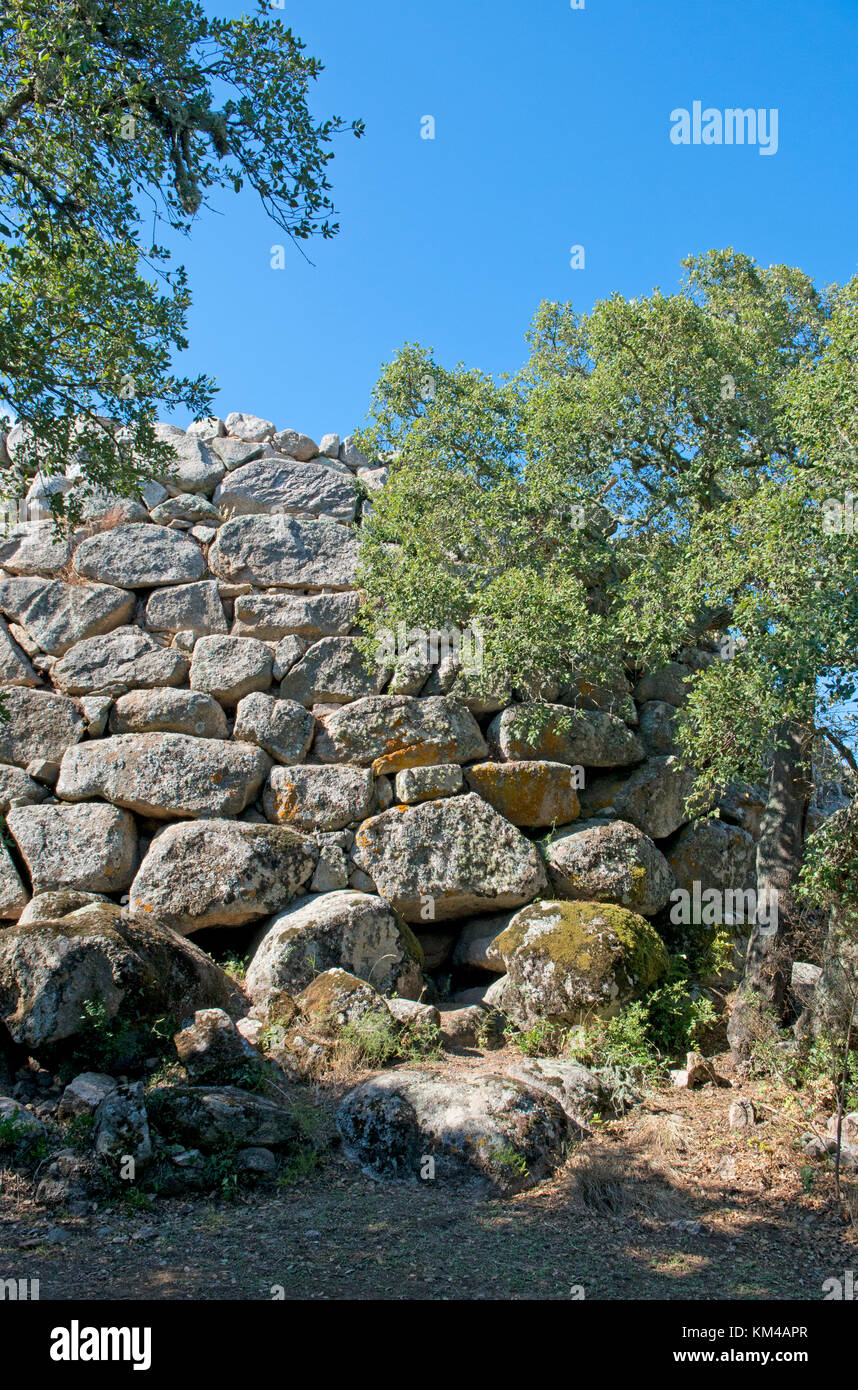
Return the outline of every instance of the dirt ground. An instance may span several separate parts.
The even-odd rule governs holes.
[[[741,1087],[659,1091],[622,1119],[601,1125],[550,1181],[509,1199],[477,1200],[419,1184],[379,1183],[361,1173],[334,1145],[310,1175],[285,1187],[261,1188],[228,1202],[214,1197],[156,1198],[147,1205],[119,1201],[83,1218],[45,1211],[33,1202],[31,1184],[5,1173],[0,1194],[0,1278],[39,1278],[41,1300],[158,1299],[559,1300],[577,1298],[619,1300],[821,1300],[823,1281],[857,1265],[858,1229],[833,1208],[831,1170],[806,1160],[797,1141],[807,1122],[772,1108],[760,1083],[744,1082]],[[761,1121],[749,1130],[728,1130],[727,1111],[738,1093],[756,1100]],[[445,1068],[501,1070],[504,1053],[447,1059]],[[330,1136],[339,1086],[318,1092],[322,1123]]]

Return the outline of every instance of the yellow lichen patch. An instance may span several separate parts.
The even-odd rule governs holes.
[[[375,776],[390,775],[408,768],[430,766],[455,760],[456,748],[452,740],[442,744],[429,742],[402,746],[382,755],[373,762],[371,769]]]
[[[521,826],[544,826],[557,822],[564,824],[577,819],[580,809],[577,794],[572,784],[572,769],[537,761],[515,763],[482,763],[469,768],[467,773],[469,785],[511,823]]]

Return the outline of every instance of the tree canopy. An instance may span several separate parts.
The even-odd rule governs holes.
[[[695,672],[680,734],[685,753],[701,773],[700,792],[767,771],[778,732],[792,721],[811,731],[825,729],[847,754],[854,735],[854,696],[858,671],[856,537],[848,528],[848,495],[858,484],[857,281],[819,291],[805,272],[788,266],[763,267],[729,248],[688,259],[679,291],[628,300],[616,294],[580,315],[569,304],[542,303],[529,333],[529,359],[518,375],[497,381],[466,365],[446,370],[420,345],[408,345],[384,368],[373,395],[363,446],[391,459],[391,476],[365,529],[363,573],[371,623],[428,627],[478,622],[484,635],[484,686],[531,692],[563,684],[585,663],[596,680],[623,662],[632,669],[660,665],[707,633],[730,660],[713,660]]]
[[[214,385],[208,377],[178,378],[170,368],[175,352],[186,347],[187,277],[158,239],[158,226],[183,235],[217,191],[252,189],[275,224],[296,243],[336,234],[327,169],[335,136],[347,130],[362,134],[360,121],[315,120],[309,106],[310,87],[322,66],[263,4],[254,18],[211,19],[194,0],[129,0],[118,7],[103,0],[6,0],[0,25],[0,405],[26,426],[29,455],[55,470],[77,460],[90,480],[128,492],[138,477],[171,456],[151,430],[156,408],[206,414]]]

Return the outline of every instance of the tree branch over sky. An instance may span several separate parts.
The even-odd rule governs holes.
[[[207,378],[182,379],[171,374],[172,356],[184,347],[189,294],[186,275],[156,238],[159,224],[183,235],[216,192],[252,189],[275,224],[296,243],[337,234],[327,172],[335,136],[348,131],[361,135],[362,123],[312,117],[309,104],[311,86],[322,68],[293,33],[263,7],[254,18],[210,19],[193,0],[131,0],[119,7],[96,0],[61,0],[47,8],[35,0],[11,0],[4,6],[0,45],[0,401],[33,431],[32,453],[54,469],[79,460],[92,481],[130,490],[137,476],[170,455],[150,431],[156,407],[206,413],[214,384]],[[113,428],[98,423],[99,415],[126,427],[121,448]]]

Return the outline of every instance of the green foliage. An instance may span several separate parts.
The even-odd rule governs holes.
[[[525,1056],[561,1056],[566,1049],[569,1039],[569,1029],[553,1024],[546,1020],[539,1020],[528,1029],[518,1029],[511,1027],[505,1032],[505,1043]]]
[[[337,1054],[340,1059],[356,1066],[379,1068],[398,1062],[429,1058],[440,1054],[441,1047],[440,1029],[435,1025],[421,1020],[399,1021],[384,1013],[370,1013],[342,1027],[337,1038]]]
[[[702,1031],[716,1021],[717,1015],[712,1001],[698,990],[691,979],[687,959],[682,954],[670,957],[670,968],[666,980],[650,992],[645,1001],[647,1016],[646,1032],[654,1046],[670,1057],[678,1057],[696,1046]]]
[[[247,955],[242,955],[230,954],[220,960],[221,968],[236,981],[240,983],[245,980],[249,963]]]
[[[84,1112],[70,1118],[63,1126],[63,1139],[65,1143],[73,1148],[86,1151],[92,1147],[95,1127],[95,1118],[92,1113]]]
[[[176,1025],[172,1020],[160,1019],[151,1024],[109,1015],[101,1000],[86,1000],[82,1006],[80,1027],[71,1042],[58,1048],[58,1070],[62,1079],[68,1080],[83,1070],[113,1071],[138,1068],[149,1057],[168,1054]]]
[[[509,1145],[496,1147],[490,1154],[488,1160],[491,1167],[495,1169],[502,1181],[510,1181],[520,1177],[528,1177],[529,1171],[524,1156],[518,1153]]]
[[[826,530],[827,503],[858,489],[858,280],[822,292],[796,267],[760,265],[729,248],[688,259],[680,292],[627,300],[616,293],[581,316],[569,304],[543,303],[534,319],[527,365],[515,378],[495,381],[470,367],[444,368],[420,345],[408,344],[382,371],[372,398],[363,448],[390,461],[390,479],[362,533],[362,579],[367,595],[365,648],[370,654],[378,629],[480,625],[486,661],[481,679],[468,678],[479,692],[509,690],[538,699],[549,684],[569,686],[579,673],[598,681],[614,670],[656,666],[707,634],[732,637],[731,660],[714,660],[695,672],[678,731],[682,752],[699,773],[696,802],[736,778],[760,779],[785,720],[824,729],[848,744],[856,730],[849,702],[858,687],[858,580],[853,535]]]
[[[808,839],[798,892],[799,897],[813,906],[820,908],[836,907],[838,915],[845,928],[854,932],[858,925],[858,817],[854,800],[849,806],[836,812]]]
[[[348,129],[361,135],[362,123],[312,119],[308,93],[322,66],[262,3],[256,15],[224,20],[208,15],[195,0],[130,0],[119,7],[104,0],[7,0],[0,22],[0,401],[32,429],[28,461],[44,459],[51,471],[80,460],[87,480],[130,493],[143,475],[163,471],[172,451],[154,439],[151,425],[156,405],[206,414],[214,384],[208,377],[178,378],[170,370],[171,355],[187,346],[185,328],[189,297],[186,273],[157,239],[159,224],[173,240],[187,233],[200,209],[218,192],[252,188],[276,226],[295,242],[336,233],[327,175],[333,137]]]

